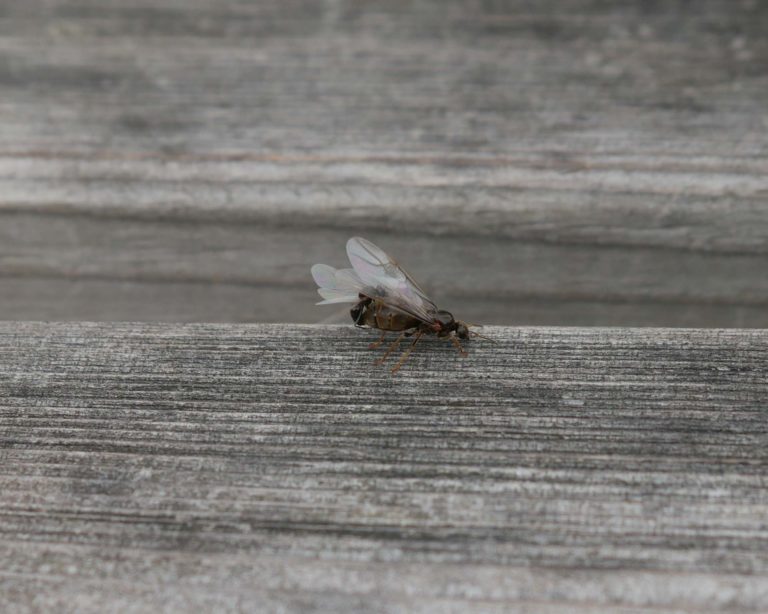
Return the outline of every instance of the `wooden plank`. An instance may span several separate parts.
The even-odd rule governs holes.
[[[595,0],[526,3],[390,2],[383,4],[198,0],[125,3],[114,0],[55,0],[2,8],[0,28],[0,284],[9,288],[22,282],[28,291],[0,301],[0,317],[26,319],[30,310],[47,319],[169,319],[165,314],[188,314],[190,320],[222,320],[221,284],[238,286],[226,294],[258,298],[226,310],[232,320],[268,320],[284,312],[292,321],[312,321],[313,307],[291,299],[309,290],[306,269],[316,259],[335,260],[346,237],[357,233],[383,243],[433,284],[439,300],[468,311],[475,320],[494,323],[607,324],[768,327],[765,263],[768,255],[768,157],[764,135],[768,90],[765,3],[702,2],[694,14],[675,3],[609,5]],[[100,301],[98,287],[108,286],[107,294],[124,295],[129,287],[142,289],[124,302]],[[49,280],[69,298],[57,304],[47,301]],[[151,290],[157,282],[170,284],[164,293]],[[198,295],[195,310],[187,306],[189,295]],[[150,293],[157,301],[151,308],[143,298]]]
[[[196,320],[317,321],[335,309],[314,307],[318,299],[308,268],[317,261],[347,267],[345,231],[321,228],[303,229],[208,222],[199,224],[60,217],[47,218],[47,226],[39,227],[40,217],[25,214],[11,217],[0,232],[0,267],[13,280],[38,281],[26,284],[26,295],[8,290],[0,303],[8,308],[3,317],[30,318],[29,310],[38,310],[42,319],[127,319]],[[653,324],[655,316],[665,317],[670,324],[709,323],[707,317],[719,312],[733,324],[768,326],[768,278],[764,254],[722,254],[586,245],[531,244],[502,238],[413,236],[406,234],[370,236],[394,255],[419,279],[437,302],[465,315],[468,320],[486,323],[508,320],[545,324],[552,311],[537,312],[538,304],[555,305],[554,318],[569,306],[569,322],[578,322],[579,304],[594,304],[585,314],[607,312],[608,323],[622,323],[609,313],[631,302],[630,316],[638,324]],[[47,297],[57,290],[47,284],[68,279],[72,287],[55,307]],[[35,235],[39,244],[18,246],[18,237]],[[98,296],[96,288],[106,286],[106,297]],[[230,302],[223,309],[218,295]],[[130,295],[143,287],[143,294]]]
[[[441,340],[428,340],[395,378],[371,363],[378,353],[365,347],[375,334],[349,327],[49,323],[0,323],[0,530],[2,609],[184,609],[320,611],[403,611],[763,611],[768,607],[767,452],[768,332],[754,330],[486,328],[496,343],[473,341],[466,360]]]
[[[168,322],[318,322],[349,323],[348,307],[315,307],[318,297],[313,287],[298,289],[280,286],[276,289],[260,285],[163,280],[138,282],[129,280],[73,279],[11,277],[0,281],[0,314],[7,320],[24,318],[65,321],[133,320]],[[562,319],[585,327],[599,321],[615,326],[631,320],[639,326],[651,326],[660,320],[674,326],[684,326],[693,322],[701,326],[722,321],[744,325],[767,322],[768,312],[762,305],[706,304],[691,302],[627,302],[596,299],[528,296],[451,296],[442,291],[435,295],[441,307],[449,309],[460,318],[473,323],[483,323],[512,320],[542,325]]]

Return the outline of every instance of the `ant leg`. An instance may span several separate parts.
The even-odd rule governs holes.
[[[369,349],[374,349],[378,347],[382,344],[384,340],[386,335],[386,331],[383,331],[380,338],[376,341],[369,344]]]
[[[420,339],[424,333],[419,331],[414,339],[414,340],[408,348],[403,354],[397,364],[391,369],[391,373],[394,374],[402,367],[406,360],[413,350],[415,346]]]
[[[384,363],[386,359],[399,345],[404,336],[404,333],[401,333],[397,338],[390,346],[385,353],[381,358],[375,361],[375,364],[380,365]]]
[[[464,350],[459,341],[455,336],[449,336],[448,338],[456,347],[460,353],[463,357],[467,357],[468,353]]]

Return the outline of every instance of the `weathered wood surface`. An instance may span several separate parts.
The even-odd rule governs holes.
[[[306,269],[315,261],[343,264],[342,242],[353,233],[367,236],[397,254],[444,303],[474,321],[501,323],[612,324],[768,327],[768,70],[768,3],[732,1],[607,3],[595,0],[524,2],[419,1],[415,2],[179,0],[32,0],[0,6],[0,318],[273,321],[314,321],[313,290]]]
[[[376,354],[366,348],[374,334],[345,327],[214,325],[0,323],[0,559],[0,608],[4,611],[330,611],[644,612],[765,611],[768,607],[768,332],[751,330],[486,328],[497,343],[475,342],[466,360],[438,339],[426,342],[396,378],[371,363]]]

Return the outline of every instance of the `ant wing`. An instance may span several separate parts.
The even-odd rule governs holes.
[[[324,264],[314,264],[311,269],[311,273],[318,286],[318,292],[324,300],[316,304],[346,303],[358,301],[360,293],[365,293],[366,286],[353,269],[337,269]]]
[[[347,243],[347,254],[357,276],[367,287],[360,292],[366,295],[425,322],[430,323],[434,321],[434,314],[437,310],[436,306],[406,271],[401,268],[395,260],[388,256],[385,252],[369,241],[360,237],[353,237]]]

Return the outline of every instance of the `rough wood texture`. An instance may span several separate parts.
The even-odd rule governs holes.
[[[765,400],[768,396],[768,332],[743,330],[487,328],[496,343],[474,342],[467,360],[438,339],[427,342],[396,378],[370,364],[376,354],[365,347],[375,335],[347,327],[201,325],[0,323],[0,407],[2,455],[0,478],[0,610],[141,611],[208,609],[218,611],[646,612],[765,611],[768,607],[768,432]]]
[[[768,323],[768,140],[768,3],[755,1],[649,2],[556,1],[526,2],[421,1],[417,2],[181,0],[29,0],[0,7],[0,318],[314,321],[313,290],[306,269],[315,261],[343,264],[342,242],[353,233],[367,236],[399,255],[443,303],[475,321],[502,323],[615,324],[766,327]]]

